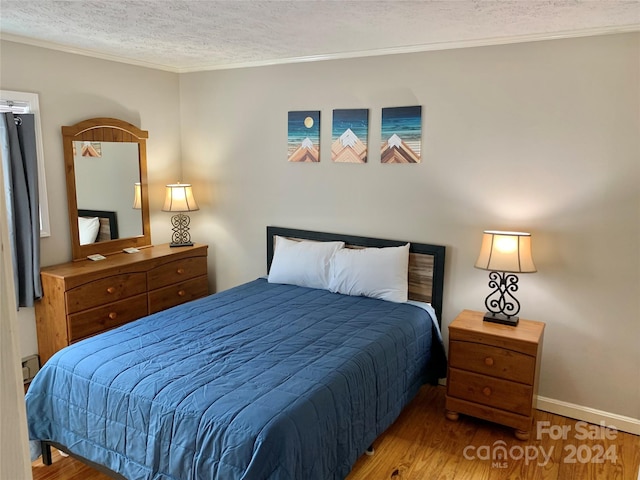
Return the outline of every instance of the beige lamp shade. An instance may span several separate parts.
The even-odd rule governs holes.
[[[136,182],[135,184],[134,182],[134,196],[133,209],[141,209],[141,202],[142,204],[141,195],[141,184],[140,182]]]
[[[172,184],[166,185],[166,193],[165,202],[162,210],[170,212],[183,212],[200,210],[194,198],[191,184],[179,184]]]
[[[522,232],[494,231],[484,231],[480,254],[475,264],[476,268],[493,271],[516,273],[532,273],[537,271],[532,259],[531,248],[531,234]]]

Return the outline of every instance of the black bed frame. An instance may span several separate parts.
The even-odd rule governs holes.
[[[431,294],[431,304],[436,313],[438,322],[441,327],[442,319],[445,256],[446,248],[443,246],[375,238],[303,230],[272,226],[267,226],[267,273],[270,268],[274,252],[274,236],[278,236],[317,241],[342,241],[349,245],[365,247],[392,247],[405,245],[410,243],[410,253],[414,253],[433,256],[433,284]]]
[[[111,240],[118,239],[119,237],[117,217],[117,213],[113,211],[91,210],[83,209],[78,209],[78,216],[85,217],[93,217],[104,218],[108,219],[109,223],[109,227],[110,237]]]

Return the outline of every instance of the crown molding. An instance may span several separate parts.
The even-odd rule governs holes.
[[[0,33],[0,40],[14,42],[44,48],[67,53],[85,56],[93,58],[121,63],[153,69],[166,71],[176,73],[180,73],[179,68],[169,65],[158,64],[151,62],[147,62],[116,55],[112,55],[89,49],[85,49],[43,40],[36,39],[12,34]]]
[[[378,56],[403,54],[454,49],[504,45],[511,44],[574,38],[640,32],[640,23],[622,26],[612,27],[605,27],[559,32],[478,39],[461,41],[452,41],[378,49],[330,54],[326,54],[251,62],[245,62],[223,65],[204,65],[192,67],[178,67],[179,73],[191,73],[203,71],[222,70],[242,68],[259,67],[332,60],[338,60]]]
[[[147,62],[116,55],[107,54],[89,49],[78,48],[51,42],[10,34],[0,33],[0,39],[94,58],[176,73],[191,73],[209,71],[272,66],[333,60],[339,60],[368,57],[414,53],[454,49],[504,45],[511,44],[606,35],[636,32],[640,32],[640,23],[620,26],[593,28],[558,32],[487,38],[461,41],[452,41],[350,52],[334,53],[258,61],[251,61],[220,65],[203,65],[184,67]]]

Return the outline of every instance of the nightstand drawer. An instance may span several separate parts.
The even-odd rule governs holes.
[[[527,416],[531,415],[533,387],[531,386],[456,369],[450,367],[447,381],[448,395],[473,402],[490,406]]]
[[[208,295],[208,278],[204,276],[184,282],[159,289],[149,293],[149,312],[150,314],[193,300]]]
[[[530,385],[534,384],[536,360],[534,357],[510,350],[476,343],[451,340],[449,350],[449,364],[455,368],[488,375],[495,377],[514,381]]]
[[[196,256],[173,261],[150,270],[148,274],[149,290],[153,290],[207,274],[207,258],[204,256]]]
[[[66,294],[67,313],[73,313],[78,312],[139,294],[147,291],[146,278],[146,273],[134,273],[128,274],[115,275],[96,280],[70,290]]]
[[[69,334],[70,342],[74,342],[87,337],[127,323],[147,315],[147,297],[145,293],[137,296],[89,310],[88,310],[68,316]]]

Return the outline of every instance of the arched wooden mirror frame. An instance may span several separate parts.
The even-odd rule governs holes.
[[[68,208],[72,248],[72,255],[74,260],[85,260],[88,255],[99,254],[106,255],[122,251],[122,249],[131,247],[138,248],[151,245],[147,175],[146,150],[146,141],[149,133],[123,120],[101,117],[86,120],[71,126],[63,126],[62,129],[67,189]],[[133,237],[123,238],[82,245],[80,243],[78,227],[78,213],[73,141],[110,142],[125,142],[138,143],[138,158],[141,188],[142,235]]]

